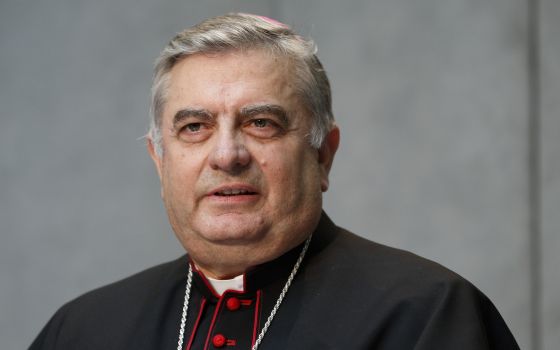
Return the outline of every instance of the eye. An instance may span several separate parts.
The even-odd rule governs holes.
[[[202,124],[200,123],[189,123],[183,128],[187,130],[185,131],[192,132],[197,132],[201,130]]]
[[[282,127],[275,121],[271,119],[267,118],[256,118],[247,121],[245,125],[245,131],[249,134],[256,137],[265,139],[270,138],[278,137],[284,132]]]
[[[258,128],[264,128],[270,125],[270,121],[265,119],[255,119],[253,122],[254,126]]]
[[[211,134],[211,127],[208,123],[202,122],[190,122],[179,128],[177,133],[177,137],[182,140],[189,143],[194,143],[203,141],[207,139]]]

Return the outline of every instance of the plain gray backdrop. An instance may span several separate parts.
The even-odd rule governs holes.
[[[25,349],[59,306],[86,291],[179,256],[183,251],[170,229],[160,197],[158,180],[141,138],[147,130],[152,63],[165,44],[177,32],[208,17],[233,11],[251,12],[277,18],[316,40],[333,88],[335,113],[343,137],[331,176],[331,189],[325,196],[326,211],[340,225],[380,243],[407,249],[448,266],[474,283],[495,302],[523,349],[554,350],[560,343],[560,236],[560,117],[560,2],[553,0],[357,0],[353,1],[317,0],[208,0],[204,1],[104,0],[1,0],[0,5],[0,333],[1,349]]]

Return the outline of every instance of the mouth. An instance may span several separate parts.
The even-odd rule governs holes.
[[[233,189],[225,189],[214,192],[213,195],[218,196],[223,196],[227,197],[231,196],[248,195],[255,195],[258,193],[256,192],[244,189],[237,189],[231,188]]]
[[[216,197],[223,197],[223,198],[227,197],[231,198],[232,197],[240,197],[255,196],[259,194],[256,188],[252,186],[244,184],[232,184],[228,185],[224,185],[209,191],[208,195]]]

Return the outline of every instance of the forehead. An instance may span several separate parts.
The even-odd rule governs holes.
[[[297,98],[294,80],[294,65],[291,60],[285,57],[272,54],[264,50],[246,50],[212,54],[197,54],[184,58],[173,67],[170,72],[167,94],[167,101],[164,114],[178,108],[191,107],[215,108],[220,109],[239,108],[248,103],[271,102],[282,104],[296,103]]]

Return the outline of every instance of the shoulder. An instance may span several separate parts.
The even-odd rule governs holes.
[[[167,305],[170,297],[183,288],[187,267],[187,259],[185,255],[179,259],[150,268],[124,279],[88,292],[65,304],[54,315],[36,339],[30,349],[47,349],[54,348],[67,349],[80,347],[89,342],[90,345],[97,341],[104,342],[111,338],[111,343],[99,344],[99,348],[116,349],[121,345],[134,329],[131,325],[138,324],[145,312],[155,317],[162,305]]]
[[[395,278],[402,276],[407,279],[414,277],[436,281],[439,280],[450,280],[463,279],[458,274],[431,260],[422,257],[408,251],[383,245],[369,240],[339,227],[336,227],[336,233],[332,243],[323,252],[332,260],[334,264],[346,268],[351,269],[364,276],[369,276],[373,277],[381,275],[393,276]]]
[[[188,265],[186,255],[181,258],[149,268],[123,279],[90,291],[75,299],[69,302],[65,307],[72,308],[88,307],[90,305],[97,307],[100,302],[107,302],[130,303],[138,302],[148,297],[153,293],[174,283],[184,277],[184,273]]]
[[[345,287],[344,294],[353,289],[358,294],[368,293],[376,296],[376,300],[391,300],[395,302],[404,301],[408,303],[420,300],[425,304],[429,298],[433,300],[443,298],[449,293],[461,292],[469,294],[474,298],[483,297],[479,290],[468,281],[458,274],[435,262],[407,251],[383,245],[364,238],[339,227],[334,226],[331,242],[324,247],[310,263],[314,277],[327,279],[326,283],[332,286]]]
[[[373,242],[333,225],[327,229],[328,242],[312,252],[302,274],[302,282],[307,290],[302,303],[310,315],[319,314],[318,319],[336,319],[345,321],[336,325],[324,324],[325,334],[338,334],[341,328],[350,335],[356,328],[371,341],[367,348],[392,349],[398,348],[439,349],[444,348],[485,349],[503,348],[518,349],[514,339],[500,315],[488,298],[466,279],[439,264],[409,252]],[[347,344],[361,335],[342,340]],[[363,344],[353,348],[366,348]],[[319,234],[319,241],[326,236]],[[370,326],[363,328],[364,323]]]

